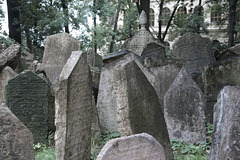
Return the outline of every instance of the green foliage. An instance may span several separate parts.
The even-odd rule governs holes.
[[[45,147],[43,148],[39,151],[35,151],[35,160],[56,160],[55,150],[56,149],[52,147],[50,148]]]

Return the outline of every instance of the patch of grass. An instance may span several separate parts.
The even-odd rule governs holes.
[[[40,151],[35,151],[35,160],[56,160],[55,150],[56,149],[52,147],[48,147],[46,148],[45,148]]]

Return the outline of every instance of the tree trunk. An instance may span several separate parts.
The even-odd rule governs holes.
[[[229,0],[229,23],[228,38],[228,47],[232,47],[234,43],[234,30],[236,22],[236,7],[238,0]]]
[[[158,29],[159,27],[158,35],[158,39],[162,42],[163,42],[161,36],[162,32],[161,34],[162,30],[162,25],[161,21],[162,13],[163,8],[164,0],[161,0],[161,3],[159,5],[159,15],[158,19],[159,17],[158,22]]]
[[[19,8],[20,4],[17,1],[13,0],[7,0],[8,16],[9,33],[9,37],[14,40],[20,44],[21,44],[21,36],[20,19],[20,13]]]
[[[118,17],[119,17],[120,9],[122,1],[120,0],[118,0],[118,4],[117,9],[116,18],[115,19],[113,32],[116,33],[117,29]],[[113,51],[114,42],[115,38],[115,34],[114,36],[113,34],[112,39],[110,44],[109,53],[112,53]]]
[[[65,32],[68,33],[69,33],[68,18],[69,20],[68,15],[68,4],[67,0],[61,0],[62,4],[62,5],[64,16],[66,20],[66,22],[64,24]]]
[[[142,10],[144,10],[147,16],[147,20],[146,29],[149,30],[149,21],[150,7],[150,0],[140,0],[140,12],[141,14]]]
[[[97,24],[96,23],[96,17],[97,13],[96,8],[96,0],[93,0],[93,15],[94,29],[94,41],[93,39],[94,45],[93,43],[94,47],[94,51],[96,55],[97,53],[97,49],[96,36],[97,38],[96,28]]]

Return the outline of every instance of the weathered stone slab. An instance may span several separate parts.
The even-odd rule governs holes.
[[[128,54],[133,53],[131,51],[125,50],[121,50],[123,51],[119,51],[107,54],[106,56],[103,56],[103,62],[104,64],[108,64],[122,57],[123,57]]]
[[[155,76],[146,68],[143,66],[142,61],[143,59],[139,56],[131,52],[132,53],[129,53],[125,56],[117,60],[116,60],[109,64],[103,67],[101,71],[99,89],[97,103],[97,108],[99,116],[99,120],[101,128],[101,131],[113,131],[111,132],[117,131],[117,123],[116,116],[117,112],[116,95],[114,91],[114,85],[116,81],[113,76],[116,70],[127,63],[133,60],[135,61],[142,70],[149,80],[153,84],[155,80]],[[130,51],[125,51],[128,52]]]
[[[212,52],[212,44],[210,40],[211,39],[201,37],[199,34],[189,33],[187,33],[181,37],[174,43],[173,48],[174,58],[179,59],[186,60],[185,67],[188,73],[193,77],[196,75],[201,74],[201,69],[210,64],[215,62],[215,58],[213,53]]]
[[[12,45],[5,50],[0,54],[0,74],[1,72],[4,68],[4,67],[9,66],[14,70],[17,71],[20,61],[21,54],[20,51],[20,46],[16,44],[14,44]]]
[[[163,47],[165,46],[158,40],[159,39],[154,38],[151,32],[147,31],[145,27],[145,26],[147,19],[146,15],[144,11],[143,10],[139,18],[139,22],[141,26],[141,29],[131,38],[127,39],[124,43],[121,48],[121,50],[128,50],[133,52],[139,55],[143,52],[144,48],[148,43],[152,43],[153,42]]]
[[[46,40],[45,47],[42,64],[37,68],[40,70],[44,70],[46,73],[51,83],[58,79],[63,67],[67,61],[70,56],[72,51],[76,51],[80,50],[80,41],[70,36],[69,34],[65,33],[60,33],[50,36],[48,36]]]
[[[156,43],[152,42],[153,43],[148,43],[143,50],[143,53],[142,51],[141,56],[144,58],[148,57],[151,58],[160,59],[164,59],[168,58],[166,56],[165,49],[163,45],[160,45]]]
[[[5,103],[5,95],[4,97],[5,89],[5,85],[6,85],[8,80],[14,77],[17,73],[13,71],[13,69],[7,66],[3,69],[3,70],[0,75],[0,103],[3,102],[1,103]]]
[[[218,55],[217,58],[218,61],[222,60],[236,56],[240,56],[240,44],[238,44],[230,48],[228,48]]]
[[[9,80],[5,88],[6,104],[13,113],[30,129],[33,134],[34,138],[34,143],[42,142],[45,143],[47,142],[47,135],[48,127],[47,123],[48,117],[48,82],[43,78],[39,76],[31,71],[24,71],[13,78]]]
[[[132,61],[128,63],[121,66],[115,71],[114,75],[116,78],[116,82],[114,86],[116,94],[117,108],[117,116],[118,130],[121,136],[128,136],[133,134],[142,133],[147,133],[155,137],[163,147],[166,154],[166,159],[173,159],[173,157],[167,129],[162,110],[159,102],[158,97],[153,87],[148,80],[136,63]]]
[[[204,97],[202,92],[194,81],[183,67],[165,95],[164,100],[164,116],[166,121],[170,139],[182,140],[186,143],[199,143],[206,140],[205,131],[205,116],[204,112],[205,102]]]
[[[103,62],[102,57],[98,54],[94,52],[94,51],[91,47],[88,51],[87,56],[87,60],[88,64],[92,67],[100,67],[101,69]]]
[[[150,135],[145,133],[141,133],[143,134],[138,134],[127,137],[123,137],[110,140],[103,148],[99,154],[97,158],[97,160],[164,160],[168,159],[166,158],[164,150],[161,144],[154,138]]]
[[[92,88],[91,73],[85,57],[81,52],[75,50],[64,66],[59,78],[59,87],[56,92],[55,97],[55,108],[56,106],[55,114],[56,118],[55,119],[56,130],[55,137],[56,159],[59,160],[80,160],[90,160],[91,140],[91,130],[92,108]]]
[[[1,103],[0,110],[0,159],[3,160],[34,160],[35,158],[33,147],[33,136],[30,130],[9,110],[10,109],[2,104]]]
[[[212,142],[210,157],[210,160],[225,160],[229,159],[235,160],[239,159],[240,155],[240,106],[239,108],[240,100],[239,96],[240,94],[240,87],[238,86],[227,86],[223,88],[218,97],[217,103],[215,104],[214,121],[214,129],[213,134],[214,134]]]

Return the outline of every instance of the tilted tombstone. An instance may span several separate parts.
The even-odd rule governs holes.
[[[210,40],[211,39],[201,37],[200,35],[193,33],[187,33],[181,37],[174,43],[173,48],[174,58],[179,59],[186,60],[185,65],[185,67],[189,74],[193,77],[197,75],[201,74],[201,69],[210,64],[215,62],[216,61],[213,53],[212,52],[212,44]]]
[[[171,139],[182,140],[186,143],[200,143],[206,140],[205,130],[205,115],[204,111],[205,103],[204,97],[202,92],[194,81],[184,68],[182,68],[173,83],[168,90],[165,95],[164,100],[164,115],[167,125],[169,135]]]
[[[43,78],[39,76],[31,71],[24,71],[13,78],[9,80],[5,88],[6,104],[13,113],[28,127],[33,134],[34,138],[34,142],[35,144],[39,142],[45,143],[47,142],[48,122],[47,124],[48,118],[48,93],[49,85],[47,81]]]
[[[52,83],[58,79],[63,67],[67,61],[70,56],[72,51],[76,51],[80,50],[80,41],[70,36],[69,34],[65,33],[60,33],[58,34],[52,35],[47,37],[45,45],[45,48],[43,57],[42,64],[39,64],[38,69],[40,70],[44,70],[46,73],[51,83]]]
[[[31,132],[5,105],[1,104],[0,107],[0,128],[1,126],[0,133],[0,159],[3,160],[34,160],[35,158],[33,147],[33,136]]]
[[[222,60],[233,57],[238,56],[240,56],[240,44],[238,44],[232,47],[228,48],[218,55],[216,59],[219,61]]]
[[[158,39],[154,38],[151,32],[147,31],[145,27],[145,26],[147,22],[146,12],[142,11],[139,17],[139,23],[141,26],[140,30],[131,38],[127,39],[121,47],[121,50],[128,50],[133,52],[139,55],[141,55],[143,51],[145,46],[149,43],[151,43],[153,42],[163,47],[164,49],[164,46]]]
[[[128,63],[121,66],[115,71],[114,76],[116,79],[114,87],[115,88],[117,105],[117,116],[118,130],[121,136],[128,136],[133,134],[142,133],[147,133],[155,137],[158,141],[163,147],[166,155],[166,159],[173,159],[173,155],[172,152],[168,133],[162,110],[159,101],[158,97],[153,87],[148,80],[144,74],[135,62],[132,61]]]
[[[91,128],[92,106],[92,88],[91,73],[88,65],[84,55],[79,51],[74,51],[64,66],[59,78],[59,87],[56,92],[55,97],[55,116],[56,116],[55,120],[56,130],[55,137],[56,159],[59,160],[80,160],[90,160],[91,140]]]
[[[13,71],[14,70],[10,67],[6,66],[3,70],[0,75],[0,103],[3,102],[1,103],[5,103],[5,98],[4,94],[5,90],[5,86],[8,80],[14,77],[17,73]]]
[[[97,160],[131,160],[129,159],[136,160],[164,160],[168,159],[166,158],[164,150],[162,146],[155,138],[148,134],[144,133],[140,134],[136,134],[131,136],[118,138],[110,140],[103,148],[99,154],[97,158]]]
[[[238,86],[226,86],[221,91],[218,97],[217,103],[215,104],[214,121],[214,127],[212,143],[210,154],[210,160],[227,160],[229,159],[236,160],[240,158],[240,150],[239,152],[240,144],[240,106],[239,108],[240,100],[239,96],[240,94],[240,87]]]
[[[150,42],[152,43],[148,43],[143,50],[141,54],[142,57],[144,58],[148,57],[158,59],[164,59],[168,58],[166,56],[165,49],[163,45],[160,45],[154,42]]]

